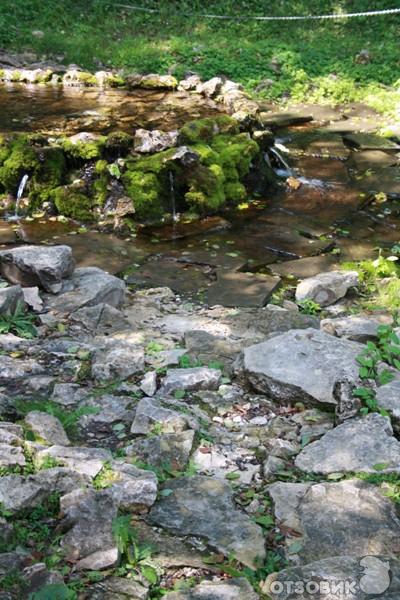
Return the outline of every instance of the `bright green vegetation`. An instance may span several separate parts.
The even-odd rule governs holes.
[[[0,139],[0,192],[15,194],[23,174],[29,175],[28,191],[30,203],[29,213],[42,208],[44,203],[53,205],[60,214],[84,222],[97,221],[101,216],[101,212],[106,202],[111,182],[116,179],[123,184],[126,194],[131,198],[136,220],[143,222],[158,222],[172,212],[171,177],[174,176],[174,192],[177,211],[199,216],[216,213],[228,205],[236,205],[248,197],[244,181],[250,170],[253,160],[260,155],[260,146],[246,133],[240,133],[236,121],[227,116],[217,117],[189,122],[181,130],[181,143],[189,147],[189,157],[178,158],[176,148],[145,156],[128,156],[125,160],[125,167],[114,161],[119,157],[127,155],[132,145],[132,137],[122,132],[118,132],[93,140],[72,142],[64,137],[55,141],[53,146],[47,146],[47,141],[39,136],[15,136]],[[94,175],[88,180],[79,178],[80,168],[89,165]]]
[[[30,313],[26,313],[22,303],[18,303],[15,312],[12,314],[4,314],[0,315],[0,334],[12,333],[23,338],[31,339],[37,336],[37,331],[33,323],[36,319],[35,315]]]
[[[113,523],[113,531],[121,559],[121,564],[116,573],[121,576],[125,575],[129,572],[141,575],[153,586],[157,584],[159,577],[159,573],[157,568],[151,558],[153,552],[151,547],[140,545],[137,540],[137,536],[129,515],[118,516]]]
[[[395,86],[398,76],[398,36],[399,16],[390,16],[341,20],[294,22],[264,22],[211,20],[184,16],[184,12],[242,15],[303,15],[391,8],[396,4],[391,0],[382,0],[374,6],[367,0],[348,1],[322,0],[287,2],[272,0],[267,4],[252,0],[212,0],[206,3],[196,0],[159,0],[126,0],[122,4],[161,9],[161,15],[125,10],[106,0],[94,0],[89,4],[83,0],[77,0],[72,3],[55,3],[51,0],[27,0],[17,3],[13,0],[2,0],[0,7],[0,46],[13,50],[32,49],[40,55],[63,55],[65,64],[76,63],[90,70],[98,70],[100,66],[123,68],[126,72],[159,73],[169,72],[180,78],[188,71],[197,72],[203,79],[223,75],[240,82],[250,91],[260,90],[260,96],[277,100],[289,94],[294,101],[329,101],[342,102],[364,100],[381,110],[393,111],[400,95],[387,90],[385,86]],[[366,48],[371,60],[365,64],[357,61],[356,56]],[[43,32],[42,38],[32,33],[38,30]]]
[[[361,304],[366,308],[373,310],[386,309],[394,311],[400,309],[400,270],[397,256],[390,256],[386,258],[380,253],[376,260],[368,260],[355,263],[343,263],[342,268],[350,270],[356,270],[359,274],[360,283],[359,287],[361,299]]]

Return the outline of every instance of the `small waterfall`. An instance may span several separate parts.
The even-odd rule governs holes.
[[[171,204],[173,223],[175,224],[178,220],[177,214],[176,211],[176,205],[175,188],[174,175],[172,171],[169,171],[170,190]]]
[[[275,157],[277,164],[281,166],[281,168],[274,169],[278,176],[279,175],[287,177],[293,176],[293,171],[285,160],[280,153],[276,147],[272,147],[267,151],[269,152]],[[268,158],[269,160],[269,155]]]
[[[23,195],[26,185],[28,181],[29,177],[26,173],[22,178],[19,185],[17,193],[16,200],[14,219],[18,220],[19,214],[18,216],[20,201]]]

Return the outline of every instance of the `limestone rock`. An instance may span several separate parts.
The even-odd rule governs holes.
[[[7,468],[11,468],[21,466],[25,466],[26,460],[23,451],[21,447],[5,443],[0,443],[0,467]]]
[[[127,379],[128,377],[144,370],[144,350],[140,347],[121,340],[110,340],[109,342],[105,342],[102,348],[96,350],[92,364],[92,374],[93,378],[99,381],[104,381],[116,379]]]
[[[72,273],[74,268],[74,263],[71,248],[67,246],[33,246],[26,245],[9,250],[0,251],[0,273],[13,283],[20,284],[28,287],[35,286],[39,286],[51,293],[58,293],[62,287],[62,279],[69,277]]]
[[[259,597],[245,578],[239,578],[226,581],[206,581],[187,591],[173,592],[167,596],[169,600],[258,600]]]
[[[378,404],[381,408],[385,409],[389,414],[394,428],[397,433],[400,431],[400,380],[393,380],[393,381],[378,388],[376,392],[376,396]]]
[[[329,334],[339,337],[344,337],[354,341],[365,343],[376,339],[378,327],[382,324],[378,319],[356,315],[347,317],[322,319],[321,324],[321,330]]]
[[[178,137],[178,131],[173,131],[167,132],[156,130],[151,131],[143,129],[139,129],[135,131],[134,144],[134,148],[136,152],[143,153],[153,153],[160,152],[173,147],[177,145]]]
[[[87,600],[147,600],[149,596],[148,589],[135,580],[124,577],[114,577],[109,577],[98,583],[86,588],[85,592],[87,592]]]
[[[140,388],[144,393],[145,395],[150,397],[154,396],[157,390],[157,373],[154,371],[148,371],[144,376],[140,384]]]
[[[189,459],[190,454],[193,446],[195,432],[191,429],[177,433],[163,434],[142,439],[134,440],[126,449],[127,455],[132,456],[146,463],[155,467],[161,468],[166,465],[175,470],[180,471],[184,471]]]
[[[110,466],[115,476],[110,489],[119,506],[124,510],[131,511],[139,511],[150,508],[155,502],[157,495],[157,477],[153,472],[137,468],[133,465],[114,461]]]
[[[249,517],[235,508],[232,496],[232,491],[228,483],[217,479],[201,476],[177,478],[167,482],[164,487],[172,492],[168,496],[161,497],[153,507],[150,513],[150,521],[179,535],[193,535],[206,539],[210,545],[227,556],[231,554],[244,564],[253,568],[258,559],[262,560],[265,556],[264,538],[261,528],[251,521]]]
[[[94,477],[103,469],[103,464],[111,459],[111,453],[107,450],[98,448],[74,447],[67,447],[55,445],[39,451],[36,456],[36,459],[39,464],[47,457],[52,457],[58,462],[79,473],[90,477]]]
[[[70,446],[70,442],[59,419],[48,413],[37,411],[30,411],[25,418],[25,423],[34,434],[50,445]]]
[[[20,285],[16,285],[5,288],[0,288],[0,314],[2,315],[6,314],[7,315],[14,314],[18,306],[25,308],[24,294]]]
[[[126,330],[130,328],[130,324],[124,316],[122,312],[106,303],[102,303],[95,306],[89,306],[79,309],[70,316],[70,321],[94,336],[109,335],[121,331]]]
[[[328,334],[312,329],[304,330],[292,330],[261,343],[249,347],[244,350],[244,371],[251,384],[260,392],[266,393],[278,402],[303,402],[307,405],[336,405],[335,388],[339,380],[346,380],[357,383],[359,369],[356,359],[364,347],[354,342],[334,338]]]
[[[207,81],[198,85],[196,91],[207,97],[212,98],[218,95],[221,89],[223,84],[223,80],[219,77],[215,77]]]
[[[40,374],[44,372],[44,368],[33,359],[20,359],[10,357],[5,355],[0,355],[0,384],[5,385],[21,380],[25,378]]]
[[[377,473],[377,468],[380,473],[400,472],[400,443],[393,436],[393,431],[389,419],[376,413],[370,413],[365,418],[350,419],[327,433],[319,440],[312,443],[305,447],[295,460],[295,465],[302,471],[325,474],[340,472],[360,472]]]
[[[71,313],[81,308],[95,306],[99,304],[108,304],[116,308],[122,305],[125,297],[125,283],[120,279],[107,273],[101,269],[94,267],[83,267],[75,270],[72,276],[64,286],[63,293],[56,297],[46,297],[47,305],[52,309],[58,312]]]
[[[113,535],[112,524],[118,513],[118,504],[110,490],[97,491],[91,490],[76,490],[60,498],[60,510],[65,516],[64,523],[71,528],[62,539],[62,545],[66,552],[69,559],[77,560],[76,569],[81,570],[96,570],[115,566],[118,559],[118,552]]]
[[[355,271],[332,271],[319,274],[313,277],[304,280],[298,284],[296,291],[296,302],[311,300],[317,303],[322,307],[331,305],[345,296],[349,288],[358,285],[358,273]]]
[[[148,398],[144,398],[139,403],[137,407],[135,417],[131,429],[131,433],[136,434],[148,434],[158,424],[161,426],[163,433],[174,433],[183,431],[189,427],[188,418],[185,414],[175,411],[169,408],[165,408],[157,398],[152,399]]]
[[[162,383],[161,394],[171,394],[178,390],[192,391],[205,390],[213,390],[217,389],[221,378],[221,371],[218,369],[212,369],[205,367],[195,367],[191,368],[171,369],[167,371],[167,374]]]
[[[25,303],[35,311],[38,312],[42,311],[43,307],[43,301],[39,293],[39,287],[24,287],[22,291]]]
[[[7,475],[0,478],[0,502],[4,509],[13,512],[17,512],[22,509],[31,508],[40,504],[48,494],[46,488],[33,481],[18,475]]]

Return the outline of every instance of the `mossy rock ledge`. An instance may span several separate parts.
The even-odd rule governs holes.
[[[42,209],[81,221],[106,221],[117,210],[118,198],[132,203],[129,219],[139,223],[158,223],[169,220],[174,206],[177,212],[194,214],[201,217],[216,213],[227,207],[236,205],[247,199],[246,178],[262,154],[258,143],[247,133],[240,132],[238,123],[228,116],[221,116],[188,122],[179,131],[177,146],[154,154],[139,154],[134,152],[134,138],[123,132],[114,132],[106,136],[82,132],[69,138],[58,138],[50,143],[44,135],[17,135],[0,138],[0,194],[15,196],[21,179],[26,173],[29,177],[26,193],[28,197],[28,214]]]

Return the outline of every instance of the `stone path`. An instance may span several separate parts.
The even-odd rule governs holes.
[[[56,598],[60,590],[70,590],[78,600],[154,600],[164,596],[169,600],[357,600],[376,599],[393,600],[400,595],[399,540],[400,447],[396,428],[399,411],[398,380],[378,389],[393,419],[374,413],[361,417],[358,402],[349,403],[349,390],[359,384],[357,358],[364,344],[348,338],[376,336],[377,318],[347,316],[346,323],[322,322],[298,312],[296,306],[232,309],[187,303],[166,287],[130,292],[121,280],[96,268],[73,269],[68,249],[35,247],[0,252],[0,264],[7,263],[3,273],[13,279],[0,310],[10,313],[10,299],[21,296],[28,272],[40,286],[44,307],[38,315],[38,336],[28,340],[9,333],[0,335],[0,565],[0,600],[37,598],[30,593],[46,590]],[[348,274],[314,275],[298,288],[307,297],[322,289],[334,301],[347,292]]]

